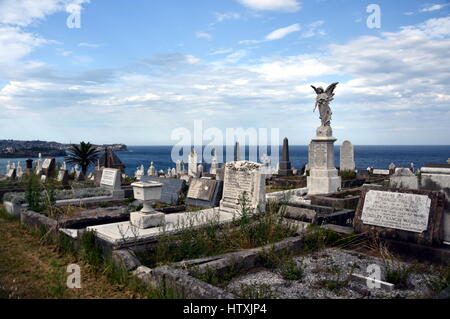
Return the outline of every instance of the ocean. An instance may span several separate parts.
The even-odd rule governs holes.
[[[445,163],[450,156],[450,145],[438,146],[399,146],[391,145],[387,146],[359,145],[354,145],[355,159],[357,168],[362,170],[368,167],[387,169],[390,163],[394,163],[398,167],[409,167],[412,161],[415,167],[419,168],[427,163]],[[167,171],[167,167],[175,167],[175,163],[172,162],[171,155],[172,146],[128,146],[128,152],[115,152],[126,166],[126,175],[133,176],[137,167],[143,164],[146,171],[150,165],[152,160],[157,170],[162,170]],[[308,146],[300,146],[292,145],[289,147],[290,153],[290,160],[293,167],[300,169],[308,161]],[[0,174],[5,174],[5,167],[8,161],[15,162],[21,161],[24,168],[26,158],[8,159],[0,158]],[[339,146],[335,146],[335,154],[336,166],[339,167]],[[64,157],[56,157],[57,161],[63,161]],[[280,159],[281,157],[281,146],[280,148]],[[187,159],[183,160],[187,163]]]

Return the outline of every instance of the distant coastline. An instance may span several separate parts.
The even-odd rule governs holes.
[[[0,140],[0,158],[23,158],[28,157],[35,158],[39,156],[39,152],[43,157],[55,157],[66,156],[66,150],[73,144],[66,144],[55,142],[42,141],[38,140],[32,141],[10,140]],[[103,145],[95,145],[99,151],[103,151],[107,147],[111,147],[115,151],[128,151],[127,145],[123,144],[105,144]]]

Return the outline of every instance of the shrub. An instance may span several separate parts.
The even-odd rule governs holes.
[[[304,273],[302,266],[297,264],[295,260],[292,258],[284,263],[281,267],[281,274],[284,279],[289,280],[299,280],[303,277]]]

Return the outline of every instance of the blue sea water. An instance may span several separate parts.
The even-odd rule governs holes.
[[[370,167],[387,169],[390,163],[394,163],[397,167],[408,167],[412,161],[417,169],[427,163],[445,163],[450,156],[450,145],[438,146],[399,146],[391,145],[387,146],[359,145],[354,146],[355,158],[357,169],[364,169]],[[162,170],[167,171],[167,167],[175,167],[175,163],[172,162],[171,157],[172,146],[128,146],[128,152],[115,152],[126,166],[126,175],[133,176],[137,167],[143,164],[146,170],[147,170],[152,160],[157,170]],[[300,169],[308,161],[308,146],[302,146],[290,145],[290,159],[292,166]],[[24,168],[26,158],[10,159],[2,159],[0,161],[0,174],[5,174],[5,167],[8,161],[14,162],[21,161]],[[336,166],[339,167],[339,146],[335,146],[335,154]],[[64,157],[56,157],[57,161],[63,161]],[[281,146],[280,148],[280,157],[281,155]]]

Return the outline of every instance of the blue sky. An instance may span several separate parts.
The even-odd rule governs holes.
[[[450,4],[445,1],[435,1],[281,0],[127,0],[0,0],[0,138],[55,140],[61,142],[125,143],[132,145],[174,144],[170,134],[177,127],[193,128],[194,120],[203,120],[203,127],[225,128],[280,128],[280,140],[286,135],[292,144],[308,144],[320,122],[317,113],[312,113],[315,95],[309,85],[325,85],[339,80],[332,105],[334,134],[340,141],[349,140],[356,144],[447,144],[450,131],[450,37]],[[366,9],[369,4],[377,4],[381,10],[381,28],[367,28],[369,14]],[[80,11],[81,28],[69,28],[66,23],[71,8]]]

